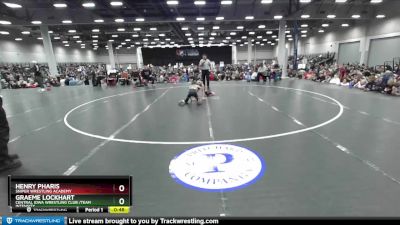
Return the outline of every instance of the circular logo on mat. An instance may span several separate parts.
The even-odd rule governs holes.
[[[225,144],[212,144],[195,147],[185,151],[176,157],[170,162],[169,171],[172,177],[179,183],[187,187],[205,191],[219,191],[223,190],[227,191],[242,188],[256,182],[263,175],[265,168],[265,164],[263,160],[257,153],[242,147]]]

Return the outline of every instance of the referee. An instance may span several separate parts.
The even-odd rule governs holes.
[[[211,63],[209,59],[208,59],[206,54],[204,54],[203,53],[202,58],[199,63],[199,67],[201,71],[203,84],[208,88],[206,88],[206,93],[209,93],[210,91],[210,85],[209,87],[210,79],[210,75]],[[206,85],[206,79],[207,81],[207,86]]]

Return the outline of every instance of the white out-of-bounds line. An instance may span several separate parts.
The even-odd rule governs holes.
[[[370,161],[363,159],[346,148],[339,144],[337,144],[337,148],[350,155],[360,161],[367,166],[375,171],[380,173],[384,176],[388,178],[394,182],[398,184],[400,184],[400,181],[389,174],[387,173],[376,165]]]
[[[33,132],[36,132],[46,128],[47,127],[49,126],[47,125],[45,126],[43,126],[33,130]]]
[[[395,124],[400,125],[400,122],[394,121],[387,118],[382,118],[382,120],[386,122]]]
[[[207,112],[208,123],[209,129],[209,135],[211,140],[214,141],[215,139],[213,129],[211,118],[211,112],[210,107],[208,101],[209,100],[206,100]]]
[[[97,152],[106,144],[109,142],[117,135],[122,131],[132,124],[139,116],[148,110],[151,106],[162,98],[170,89],[170,88],[166,90],[158,97],[155,100],[145,107],[145,109],[135,115],[129,122],[125,124],[114,132],[109,136],[109,139],[103,140],[101,143],[91,150],[90,150],[88,154],[81,159],[75,163],[64,172],[63,175],[68,176],[72,174],[75,171],[85,162],[89,159]]]
[[[273,106],[271,106],[272,109],[278,112],[280,111],[277,107]]]
[[[14,138],[9,141],[9,143],[15,142],[16,141],[22,137],[20,136],[18,136]]]
[[[367,115],[367,116],[370,115],[370,114],[364,111],[358,111],[360,114]]]

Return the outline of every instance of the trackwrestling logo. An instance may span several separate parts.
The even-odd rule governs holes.
[[[254,152],[245,148],[226,144],[212,144],[196,147],[188,150],[175,157],[170,163],[169,170],[172,177],[179,183],[187,187],[208,191],[233,190],[244,187],[251,184],[261,178],[265,169],[265,165],[261,157]]]

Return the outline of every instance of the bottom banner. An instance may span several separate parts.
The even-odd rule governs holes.
[[[68,225],[79,225],[83,224],[88,225],[143,225],[149,225],[172,224],[197,224],[204,225],[209,224],[211,225],[216,224],[220,224],[220,219],[204,218],[165,218],[161,217],[147,218],[122,217],[112,218],[86,218],[68,217],[66,223]]]

